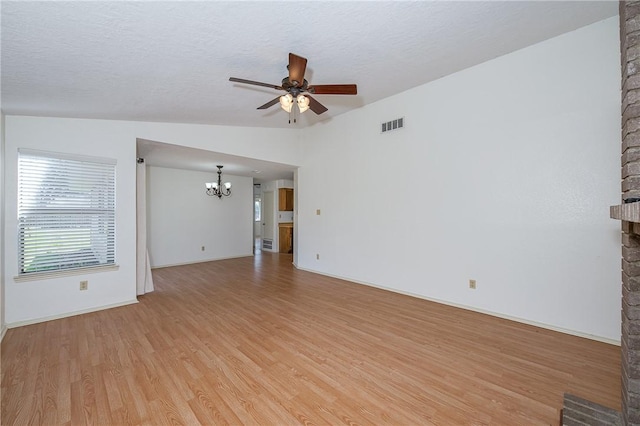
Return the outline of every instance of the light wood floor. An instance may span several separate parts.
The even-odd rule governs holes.
[[[291,256],[265,253],[252,257],[153,270],[156,292],[141,297],[139,304],[9,330],[1,345],[1,425],[52,424],[190,424],[249,424],[272,425],[299,424],[455,425],[460,424],[530,425],[558,425],[564,391],[619,409],[620,403],[620,348],[297,270],[291,266]]]

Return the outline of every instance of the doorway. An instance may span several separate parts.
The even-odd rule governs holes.
[[[262,225],[263,221],[262,214],[262,201],[261,184],[254,184],[254,212],[253,233],[253,237],[254,243],[253,250],[254,254],[259,253],[261,249]]]
[[[274,232],[274,206],[275,208],[274,199],[274,191],[266,191],[263,193],[262,206],[262,249],[271,250],[273,249]]]

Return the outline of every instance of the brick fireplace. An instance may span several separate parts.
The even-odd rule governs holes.
[[[622,220],[622,310],[621,314],[622,388],[622,408],[617,422],[591,422],[585,424],[609,424],[640,425],[640,1],[621,1],[619,5],[621,62],[621,112],[622,116],[621,125],[621,175],[622,205],[611,207],[611,218]],[[563,412],[563,424],[574,424],[565,420],[565,411],[567,411],[567,398],[565,398],[565,408]]]
[[[622,220],[622,335],[621,339],[622,359],[622,421],[624,425],[640,424],[640,208],[640,203],[630,203],[620,207],[628,206],[638,211],[637,220],[633,221]],[[620,5],[620,24],[622,91],[621,95],[622,129],[621,165],[622,169],[622,202],[640,198],[640,1],[623,2]]]

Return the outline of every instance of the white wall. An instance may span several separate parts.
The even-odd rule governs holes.
[[[4,201],[5,197],[4,182],[5,181],[4,176],[5,141],[4,132],[4,114],[0,112],[0,242],[1,242],[5,241],[4,230],[4,218],[5,214]],[[4,311],[5,298],[4,261],[2,261],[3,257],[3,244],[0,243],[0,342],[4,336],[6,331],[5,310]]]
[[[135,137],[126,129],[118,128],[108,121],[49,119],[7,116],[5,125],[6,139],[5,163],[7,180],[5,204],[6,208],[4,249],[5,273],[6,320],[9,325],[90,310],[100,307],[136,302],[135,278],[135,243],[136,239],[135,206],[135,162],[136,148]],[[8,213],[17,211],[17,156],[19,147],[56,152],[95,156],[116,159],[116,262],[119,266],[118,271],[102,272],[15,283],[14,278],[18,275],[17,244],[17,215]],[[79,291],[79,280],[88,280],[88,291]]]
[[[298,157],[297,131],[286,129],[271,129],[99,120],[7,116],[5,123],[5,193],[3,255],[5,289],[4,302],[6,325],[10,327],[112,306],[135,302],[135,252],[136,226],[135,195],[136,139],[140,138],[172,143],[234,155],[247,156],[263,160],[296,165]],[[117,210],[116,261],[120,266],[118,271],[18,283],[13,280],[18,273],[16,247],[17,235],[16,214],[16,202],[17,148],[26,148],[117,158]],[[89,291],[79,292],[79,280],[89,280]]]
[[[300,146],[297,142],[299,130],[294,128],[266,128],[222,126],[164,123],[151,123],[135,122],[135,131],[139,138],[212,151],[227,154],[247,157],[291,165],[299,165]]]
[[[620,332],[620,224],[608,218],[608,207],[620,201],[620,82],[618,21],[616,17],[513,53],[343,115],[303,133],[303,160],[297,176],[298,216],[297,265],[302,268],[571,331],[619,341]],[[405,116],[406,129],[380,135],[380,122]],[[468,289],[468,279],[477,279],[477,290]]]
[[[232,182],[232,195],[219,199],[205,194],[205,182],[211,182],[217,179],[217,174],[204,172],[155,167],[147,167],[148,233],[148,244],[151,266],[158,267],[245,256],[251,256],[253,252],[253,178],[236,176],[223,173],[223,182]]]

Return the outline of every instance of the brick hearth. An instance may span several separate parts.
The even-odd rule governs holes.
[[[581,426],[585,425],[592,426],[621,426],[621,413],[614,410],[591,402],[569,394],[565,394],[564,399],[564,406],[562,414],[562,426]]]

